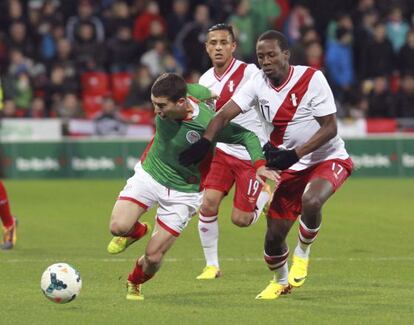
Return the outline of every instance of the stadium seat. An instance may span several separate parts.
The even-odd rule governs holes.
[[[132,109],[124,109],[121,111],[121,115],[126,119],[133,123],[140,124],[149,125],[153,125],[154,123],[154,114],[152,110]]]
[[[82,104],[85,115],[86,118],[91,119],[92,119],[101,111],[103,102],[103,96],[99,95],[95,95],[85,94],[82,97]]]
[[[81,75],[82,94],[87,95],[105,95],[110,92],[109,81],[109,77],[107,73],[103,72],[86,72]]]
[[[119,73],[114,73],[110,75],[111,83],[112,95],[115,102],[122,105],[127,94],[128,94],[129,90],[132,80],[132,76],[130,73],[126,72],[117,72]]]

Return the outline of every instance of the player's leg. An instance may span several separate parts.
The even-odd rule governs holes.
[[[198,227],[200,239],[206,261],[206,265],[201,274],[196,277],[200,280],[208,280],[217,278],[221,275],[218,256],[218,249],[219,231],[218,218],[219,206],[222,200],[232,187],[234,182],[234,176],[232,171],[232,167],[228,160],[230,156],[225,154],[220,150],[216,150],[216,153],[210,166],[210,170],[204,183],[205,191],[202,205],[200,209]]]
[[[256,178],[256,171],[249,161],[245,161],[237,159],[234,159],[232,164],[235,176],[235,192],[232,215],[232,222],[239,227],[247,227],[257,222],[265,207],[269,203],[272,196],[272,192],[270,186],[266,184],[263,186]]]
[[[147,245],[145,255],[138,260],[133,270],[128,278],[127,289],[128,287],[127,299],[134,300],[143,300],[141,288],[142,283],[152,278],[159,268],[165,254],[173,244],[177,238],[186,227],[190,219],[196,212],[200,206],[202,198],[202,193],[186,193],[170,190],[164,187],[165,191],[159,195],[159,206],[157,210],[157,227]]]
[[[273,277],[269,284],[255,299],[276,299],[281,295],[290,292],[290,287],[288,284],[288,261],[289,250],[286,242],[286,238],[293,224],[297,218],[300,212],[300,208],[301,196],[304,186],[296,180],[295,174],[288,172],[281,173],[281,179],[276,190],[267,215],[267,229],[265,238],[264,253],[264,258],[269,269],[274,272]]]
[[[196,279],[203,280],[215,279],[221,275],[218,257],[218,240],[219,236],[218,215],[219,206],[226,193],[213,189],[206,189],[203,196],[203,202],[199,214],[198,231],[206,263],[206,265],[201,274]]]
[[[111,216],[110,227],[110,231],[114,237],[112,239],[107,248],[108,252],[112,254],[117,254],[122,252],[129,246],[151,231],[149,223],[142,223],[138,221],[141,215],[145,213],[146,209],[133,202],[126,200],[117,200],[113,209]]]
[[[17,238],[16,230],[17,226],[15,218],[12,215],[10,209],[8,197],[6,190],[2,181],[0,181],[0,218],[3,225],[3,240],[1,248],[4,249],[9,249],[13,248],[16,242]]]
[[[281,295],[286,294],[290,292],[290,287],[288,283],[288,265],[287,261],[289,253],[289,250],[286,242],[286,238],[294,222],[294,220],[267,217],[267,228],[264,247],[264,258],[269,268],[274,274],[273,278],[265,289],[255,297],[258,299],[276,299]]]
[[[298,242],[294,252],[292,266],[289,275],[289,283],[295,287],[299,287],[303,285],[307,277],[308,271],[310,249],[318,234],[322,219],[322,208],[325,203],[343,183],[349,177],[352,167],[352,163],[344,161],[344,162],[334,160],[321,163],[312,168],[308,176],[309,180],[303,192],[302,201],[301,216],[299,222],[299,227]]]
[[[159,269],[164,256],[174,243],[177,237],[158,225],[157,224],[153,235],[149,241],[146,248],[145,254],[138,259],[134,268],[128,277],[127,286],[127,294],[126,298],[129,300],[143,300],[144,298],[141,287],[143,283],[152,278]]]
[[[110,226],[110,231],[114,236],[108,245],[107,249],[109,253],[114,254],[120,253],[133,243],[135,242],[151,231],[149,223],[140,223],[138,220],[154,202],[156,198],[156,192],[161,185],[155,182],[142,168],[140,164],[137,164],[134,175],[128,180],[126,185],[120,194],[115,204],[111,215]]]

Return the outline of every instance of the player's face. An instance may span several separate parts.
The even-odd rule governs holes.
[[[154,108],[154,113],[158,115],[161,119],[184,119],[187,114],[185,106],[186,98],[181,98],[176,102],[170,100],[166,97],[156,97],[151,94],[151,100],[153,104]]]
[[[269,79],[273,80],[277,80],[281,81],[289,69],[289,59],[290,55],[289,51],[282,51],[279,45],[277,40],[272,40],[266,39],[258,42],[256,46],[256,52],[259,64],[263,71]]]
[[[225,30],[216,30],[208,33],[207,40],[205,44],[207,53],[212,61],[213,65],[219,67],[223,66],[230,61],[233,57],[233,52],[235,51],[236,45],[229,32]]]

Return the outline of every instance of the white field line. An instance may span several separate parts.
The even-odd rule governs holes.
[[[329,257],[319,257],[311,258],[312,261],[329,262],[341,261],[350,262],[382,262],[405,261],[414,261],[414,256],[392,256],[388,257],[365,257],[357,258],[359,257],[351,258]],[[109,263],[130,262],[134,262],[137,258],[119,258],[116,257],[112,258],[77,258],[76,260],[80,262],[92,262]],[[0,257],[0,264],[26,263],[47,262],[56,262],[57,259],[50,258],[28,259],[25,258],[21,259],[9,259],[5,260]],[[225,257],[220,259],[221,262],[263,262],[263,258],[239,258]],[[190,259],[180,258],[165,258],[163,262],[172,263],[199,262],[204,262],[204,258],[194,258]],[[70,259],[73,260],[72,256]]]

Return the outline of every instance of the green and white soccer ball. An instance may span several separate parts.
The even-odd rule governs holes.
[[[56,303],[62,304],[67,303],[74,300],[79,294],[82,286],[82,280],[79,272],[73,267],[66,263],[58,263],[51,265],[46,269],[42,275],[41,280],[41,289],[45,296],[50,300]]]

